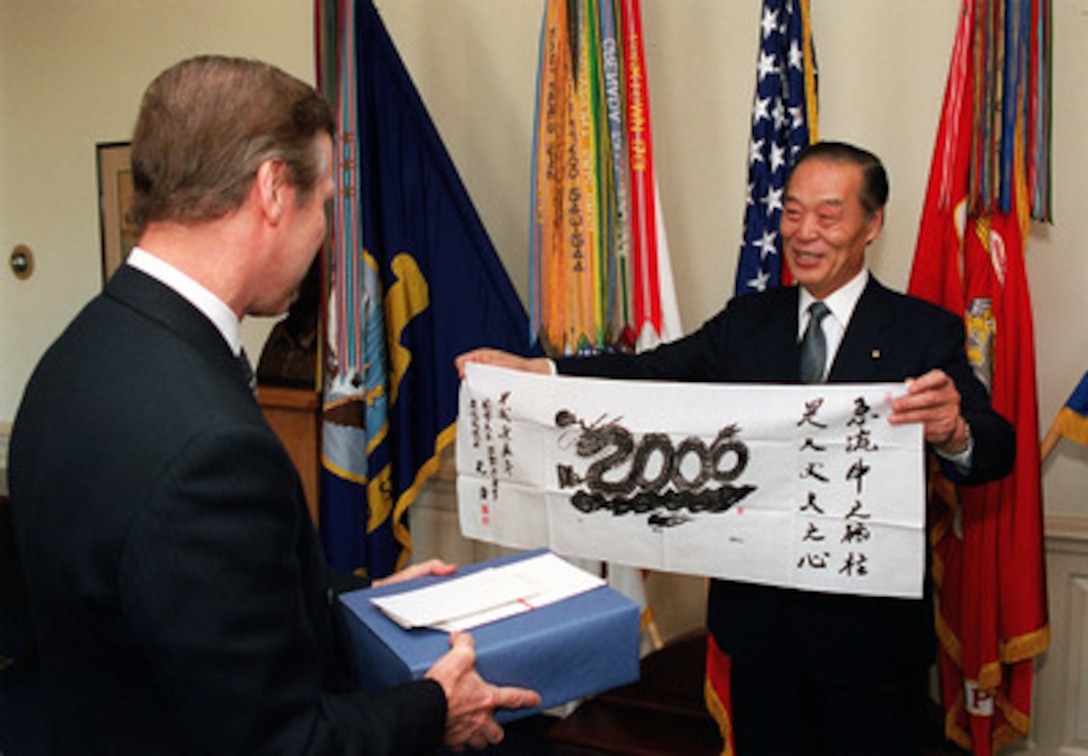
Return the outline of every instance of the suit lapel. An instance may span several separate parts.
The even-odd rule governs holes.
[[[196,349],[207,362],[234,381],[245,386],[247,393],[251,393],[239,364],[220,332],[210,320],[189,302],[167,286],[131,266],[121,265],[107,284],[105,294],[160,324]]]
[[[768,317],[756,328],[756,337],[759,351],[764,364],[761,367],[761,374],[776,382],[793,383],[798,381],[799,374],[798,317],[799,290],[795,285],[773,290],[775,296],[780,296],[784,301],[778,302],[768,309]]]
[[[886,334],[892,323],[892,309],[887,302],[890,292],[871,276],[869,281],[859,300],[843,338],[828,376],[828,382],[873,382],[887,379],[886,370]]]

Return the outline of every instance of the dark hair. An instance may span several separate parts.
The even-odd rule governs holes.
[[[845,142],[821,141],[806,147],[799,155],[793,167],[793,171],[804,161],[817,158],[833,162],[856,164],[862,171],[863,180],[859,198],[867,214],[871,215],[886,204],[889,193],[889,180],[885,169],[877,156],[866,150]]]
[[[289,180],[299,191],[299,202],[307,201],[323,168],[314,138],[320,133],[335,134],[335,122],[329,104],[314,88],[277,68],[259,61],[219,56],[201,56],[182,61],[160,74],[145,91],[132,140],[131,155],[134,188],[133,219],[142,230],[148,222],[161,220],[204,221],[222,217],[242,204],[262,161],[279,159],[287,166]]]

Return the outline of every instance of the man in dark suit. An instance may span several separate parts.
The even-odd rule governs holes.
[[[239,358],[239,322],[246,314],[271,315],[285,312],[326,234],[325,205],[332,196],[332,116],[328,104],[308,85],[265,63],[231,58],[203,57],[182,62],[159,75],[144,95],[132,143],[135,213],[142,229],[138,248],[46,353],[25,390],[9,447],[11,503],[37,631],[52,751],[59,754],[408,754],[433,752],[441,745],[482,747],[503,737],[493,710],[539,705],[535,692],[489,685],[476,672],[470,636],[452,636],[451,650],[419,681],[372,696],[361,695],[330,572],[323,558],[292,462],[261,414]],[[409,575],[450,571],[448,564],[430,563],[409,569]]]
[[[987,482],[1008,474],[1016,451],[1013,427],[992,410],[984,387],[973,375],[965,356],[961,318],[927,303],[887,290],[865,268],[865,250],[882,229],[889,184],[883,166],[873,154],[844,143],[819,143],[800,155],[786,188],[781,229],[784,257],[798,285],[736,298],[692,335],[642,355],[618,354],[557,360],[553,367],[563,374],[712,382],[797,383],[802,377],[802,342],[813,302],[822,302],[828,314],[816,320],[825,352],[808,380],[835,382],[908,381],[908,393],[893,404],[892,423],[923,423],[926,443],[936,452],[950,478],[963,485]],[[712,579],[708,599],[708,628],[720,648],[730,655],[733,724],[738,756],[758,754],[916,754],[934,633],[928,592],[923,600],[830,595]],[[526,360],[490,350],[478,350],[458,358],[541,372],[554,369],[546,360]]]

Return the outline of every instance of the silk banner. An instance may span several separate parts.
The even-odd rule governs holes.
[[[518,548],[548,547],[564,555],[607,560],[631,566],[832,593],[921,597],[925,563],[924,467],[921,426],[888,424],[891,399],[906,392],[903,384],[735,385],[622,381],[537,375],[472,364],[461,387],[457,438],[458,494],[461,528],[464,536]]]

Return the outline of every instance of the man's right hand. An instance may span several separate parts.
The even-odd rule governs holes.
[[[483,680],[475,669],[474,641],[469,634],[455,632],[450,635],[451,650],[436,662],[424,677],[437,681],[442,686],[447,702],[447,715],[444,741],[447,747],[460,751],[466,746],[479,749],[501,742],[503,735],[502,727],[494,720],[495,708],[516,709],[538,707],[542,701],[538,693],[527,689],[495,686]]]
[[[526,358],[499,350],[488,348],[479,348],[460,355],[454,360],[459,375],[463,380],[465,372],[465,366],[470,362],[493,365],[505,368],[547,375],[553,372],[550,361],[546,358]]]

